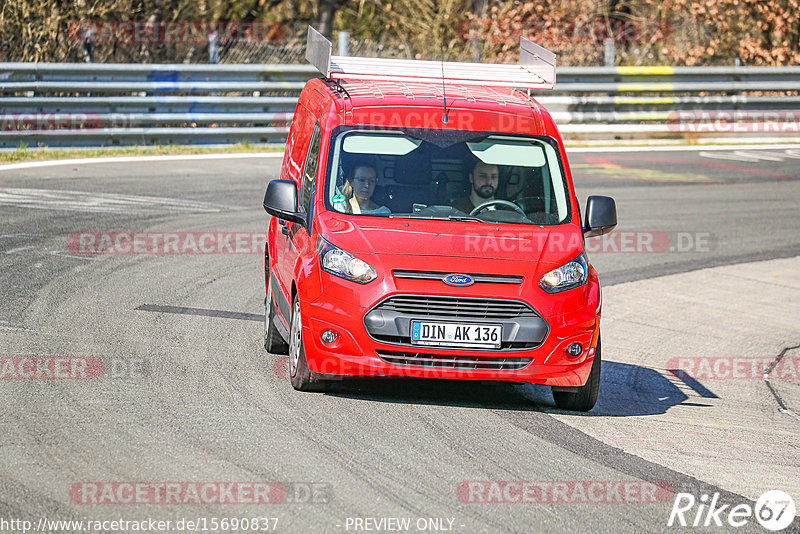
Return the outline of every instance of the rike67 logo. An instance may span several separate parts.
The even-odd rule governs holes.
[[[715,493],[711,496],[704,494],[697,500],[693,494],[687,493],[677,493],[667,524],[668,527],[741,527],[747,525],[753,517],[764,528],[771,531],[781,531],[791,525],[796,515],[796,507],[793,498],[785,492],[778,490],[770,490],[760,496],[753,507],[749,504],[732,505],[719,503],[719,493]]]

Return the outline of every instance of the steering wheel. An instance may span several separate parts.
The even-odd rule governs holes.
[[[524,216],[526,215],[522,208],[512,202],[505,200],[497,199],[485,202],[474,208],[469,214],[470,216],[474,216],[490,207],[495,206],[501,206],[512,209],[520,214]]]

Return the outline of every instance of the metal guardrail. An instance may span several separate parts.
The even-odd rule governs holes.
[[[319,74],[311,65],[189,65],[0,63],[0,146],[88,146],[124,144],[278,142],[284,141],[299,92],[307,79]],[[731,136],[744,130],[725,126],[743,125],[752,136],[800,137],[800,67],[568,67],[558,69],[556,91],[536,92],[537,99],[550,111],[564,137],[589,140],[596,139],[645,137],[669,139]]]
[[[241,79],[306,79],[318,73],[312,65],[268,64],[228,64],[222,65],[200,64],[109,64],[87,63],[0,63],[0,80],[39,81],[44,79],[57,80],[71,79],[77,81],[85,80],[90,77],[97,80],[132,79],[162,79],[166,77],[188,80],[197,79],[209,81],[228,78]]]
[[[213,96],[92,96],[70,97],[35,96],[17,97],[0,97],[0,108],[5,112],[43,112],[64,110],[100,113],[125,112],[157,112],[162,113],[199,111],[214,112],[237,112],[280,111],[293,110],[297,101],[297,96],[277,97]]]

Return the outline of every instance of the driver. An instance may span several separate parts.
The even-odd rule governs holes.
[[[352,167],[350,175],[342,189],[341,193],[346,204],[345,213],[379,215],[384,215],[392,213],[388,207],[376,204],[372,199],[378,180],[374,163],[366,159],[356,161]]]
[[[473,168],[469,176],[469,181],[471,185],[470,195],[456,199],[452,202],[451,206],[467,214],[469,214],[478,206],[486,202],[494,200],[498,185],[499,177],[499,170],[497,165],[483,163],[482,161],[478,161]]]

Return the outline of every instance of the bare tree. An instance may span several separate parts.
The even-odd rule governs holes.
[[[334,17],[335,17],[336,13],[346,2],[346,0],[319,0],[318,5],[318,11],[319,15],[318,24],[318,31],[330,39],[332,33]]]

